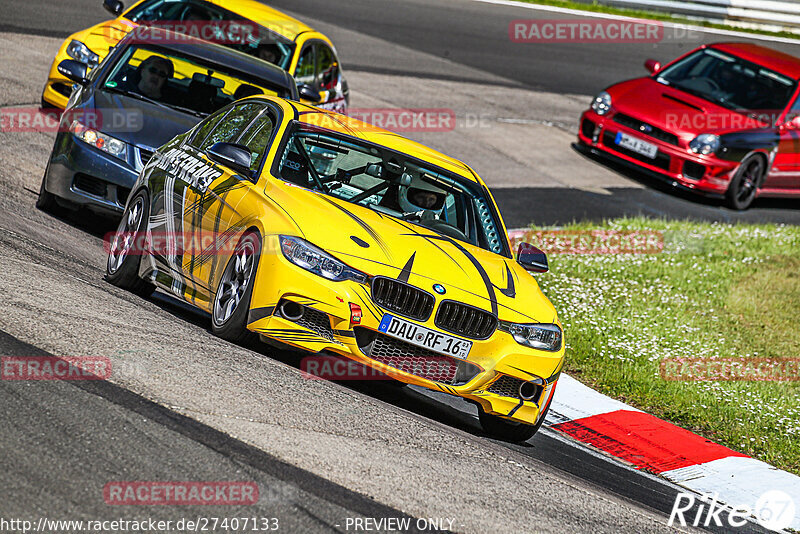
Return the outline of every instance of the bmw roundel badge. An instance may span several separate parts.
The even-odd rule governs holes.
[[[433,288],[435,292],[441,295],[442,295],[446,293],[446,288],[442,285],[437,283],[433,285]]]

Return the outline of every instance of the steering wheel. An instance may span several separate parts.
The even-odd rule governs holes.
[[[713,91],[722,91],[718,83],[712,79],[707,77],[693,77],[689,79],[693,83],[704,84]],[[698,89],[702,89],[699,86]]]
[[[444,235],[467,242],[469,242],[467,235],[457,228],[446,222],[440,220],[433,219],[429,220],[424,220],[420,221],[420,225],[433,230]]]

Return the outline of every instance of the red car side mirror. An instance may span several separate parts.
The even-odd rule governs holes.
[[[654,59],[647,59],[644,65],[647,70],[652,74],[654,74],[661,70],[661,63]]]

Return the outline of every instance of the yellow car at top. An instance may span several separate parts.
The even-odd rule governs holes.
[[[288,345],[327,358],[346,358],[398,381],[460,397],[478,405],[481,424],[489,434],[515,442],[530,439],[544,419],[564,363],[564,336],[556,312],[530,272],[547,272],[547,259],[539,249],[523,243],[514,255],[499,211],[486,185],[469,166],[401,136],[336,113],[277,97],[257,96],[233,102],[157,150],[142,171],[128,199],[119,229],[109,244],[106,280],[145,296],[158,288],[209,313],[213,333],[237,343],[257,334],[263,341]]]
[[[74,84],[57,70],[61,60],[73,59],[86,63],[91,68],[97,66],[120,40],[140,25],[154,25],[235,48],[281,67],[295,77],[301,96],[306,102],[339,112],[345,112],[349,102],[349,90],[334,46],[328,37],[293,18],[254,0],[141,0],[126,10],[120,0],[105,0],[103,6],[117,18],[78,32],[67,38],[60,48],[52,64],[42,96],[42,107],[66,108]]]

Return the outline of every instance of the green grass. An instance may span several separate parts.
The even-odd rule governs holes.
[[[567,372],[602,392],[729,447],[800,475],[800,382],[725,382],[669,381],[659,376],[660,362],[666,358],[800,358],[800,278],[800,227],[773,225],[737,225],[658,221],[640,218],[611,220],[599,226],[573,225],[565,229],[657,230],[664,233],[665,247],[663,253],[631,255],[550,255],[551,272],[536,278],[559,312],[567,342]]]
[[[553,6],[592,12],[611,14],[643,19],[654,20],[704,27],[735,31],[793,39],[800,39],[800,35],[785,31],[775,32],[745,27],[736,26],[734,21],[729,25],[685,18],[662,12],[641,10],[609,6],[594,1],[590,4],[571,0],[515,0],[525,3]]]

